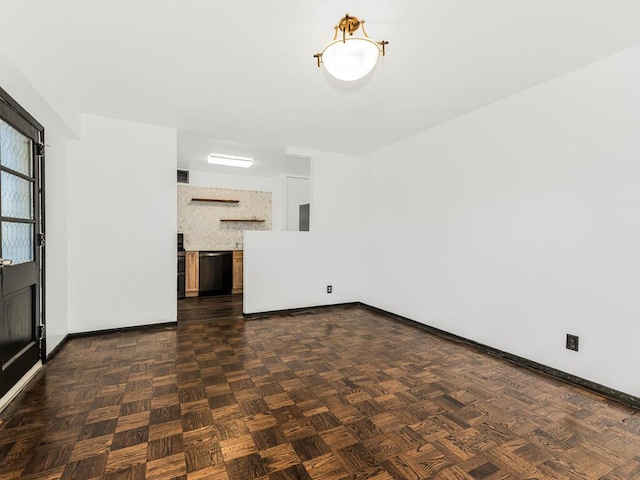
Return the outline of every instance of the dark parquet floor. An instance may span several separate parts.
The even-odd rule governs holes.
[[[363,308],[336,308],[243,321],[240,297],[180,300],[178,328],[113,333],[72,339],[0,417],[0,479],[146,479],[277,480],[532,479],[640,479],[640,412],[457,344],[451,343]]]

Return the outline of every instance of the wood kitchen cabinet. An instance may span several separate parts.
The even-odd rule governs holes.
[[[186,277],[185,284],[185,297],[193,297],[198,296],[199,286],[199,251],[187,251],[186,254],[185,277]]]
[[[233,259],[232,282],[232,293],[241,293],[243,290],[243,251],[239,251],[235,250],[237,251],[233,251]]]

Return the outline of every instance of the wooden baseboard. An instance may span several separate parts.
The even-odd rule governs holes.
[[[70,338],[69,334],[67,334],[46,357],[47,362],[51,361],[62,349],[66,344]]]
[[[359,302],[350,302],[346,303],[325,305],[288,309],[270,311],[251,313],[243,313],[243,317],[248,320],[267,318],[272,315],[279,315],[283,314],[294,315],[308,313],[312,313],[332,308],[352,308],[360,306]]]
[[[155,324],[140,325],[140,326],[123,327],[108,329],[71,333],[68,335],[69,339],[92,336],[114,333],[123,332],[130,332],[138,330],[149,330],[173,328],[177,327],[177,320],[172,322],[166,322]]]

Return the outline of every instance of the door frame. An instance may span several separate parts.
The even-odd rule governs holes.
[[[36,326],[39,345],[39,357],[43,364],[47,362],[46,345],[46,288],[45,207],[45,130],[43,125],[39,122],[0,86],[0,118],[22,133],[33,139],[34,159],[34,174],[37,170],[37,180],[34,193],[34,207],[36,207],[36,223],[34,229],[34,242],[36,265],[39,286],[36,290],[36,301],[39,312]]]

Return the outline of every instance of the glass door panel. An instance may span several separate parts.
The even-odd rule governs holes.
[[[10,217],[28,220],[34,220],[33,197],[33,182],[2,170],[0,177],[1,205],[1,215],[4,217]]]
[[[32,141],[10,125],[0,119],[0,163],[2,166],[15,171],[29,177],[33,176],[33,154]]]
[[[34,261],[34,225],[30,224],[2,221],[2,259],[11,259],[14,265],[22,263]]]
[[[0,185],[1,235],[1,258],[12,260],[14,265],[34,261],[34,241],[35,235],[34,200],[33,155],[33,141],[5,122],[0,120]]]

